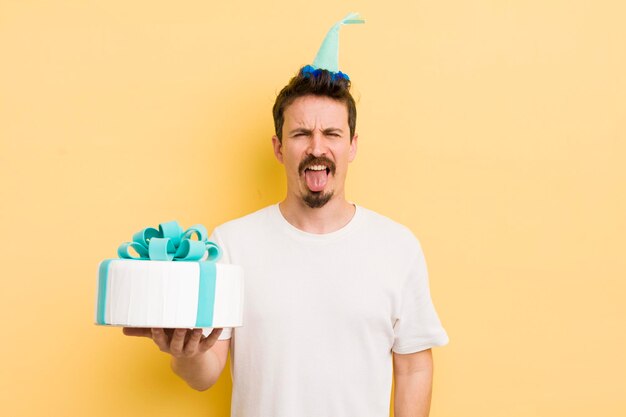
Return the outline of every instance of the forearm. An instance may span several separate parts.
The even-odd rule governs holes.
[[[180,358],[172,357],[171,364],[172,370],[180,377],[191,387],[196,390],[201,391],[208,389],[216,383],[223,369],[224,365],[220,361],[217,356],[211,349],[202,354],[191,358],[182,357]]]
[[[394,379],[395,386],[394,393],[394,417],[428,417],[429,413],[432,390],[433,368],[433,361],[431,348],[417,352],[406,354],[399,354],[394,352],[393,357]]]
[[[432,392],[432,369],[426,369],[407,374],[394,375],[395,384],[394,389],[394,417],[428,417]]]

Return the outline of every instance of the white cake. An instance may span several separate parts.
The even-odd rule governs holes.
[[[243,270],[240,266],[202,261],[165,261],[126,259],[112,259],[101,262],[99,269],[96,314],[96,324],[135,327],[190,328],[233,327],[242,326],[243,306]]]

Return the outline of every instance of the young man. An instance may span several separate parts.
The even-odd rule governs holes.
[[[272,140],[275,157],[284,165],[287,178],[287,195],[282,202],[216,228],[212,238],[225,252],[225,261],[242,265],[246,272],[244,328],[217,330],[204,339],[199,330],[178,330],[167,334],[161,329],[125,330],[125,334],[151,336],[160,349],[171,354],[173,370],[195,389],[204,390],[213,385],[221,374],[230,348],[233,380],[232,416],[304,417],[309,416],[381,417],[389,414],[392,374],[395,381],[395,417],[423,417],[429,414],[433,368],[431,347],[447,344],[448,339],[431,302],[425,263],[419,243],[408,229],[382,216],[347,201],[344,187],[349,164],[356,157],[358,137],[355,132],[356,112],[348,78],[325,70],[310,71],[305,66],[280,93],[274,106],[275,135]]]

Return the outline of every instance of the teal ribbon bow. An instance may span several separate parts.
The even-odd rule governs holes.
[[[206,256],[206,261],[213,262],[217,261],[221,255],[221,250],[217,244],[207,240],[208,236],[207,229],[202,225],[197,224],[184,231],[175,220],[174,221],[159,224],[158,230],[150,227],[141,230],[133,235],[133,241],[122,243],[118,249],[118,257],[126,259],[169,261],[201,261]],[[136,257],[130,251],[132,247],[137,253]]]

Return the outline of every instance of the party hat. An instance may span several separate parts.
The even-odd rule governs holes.
[[[339,34],[340,27],[345,24],[360,24],[365,23],[364,19],[360,17],[359,13],[354,12],[349,14],[331,27],[321,45],[312,65],[312,69],[327,70],[333,73],[340,73],[338,64]]]

